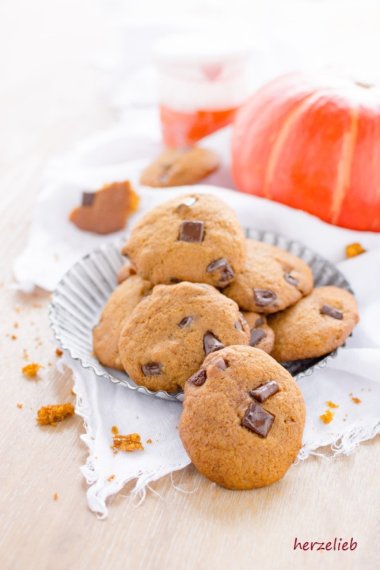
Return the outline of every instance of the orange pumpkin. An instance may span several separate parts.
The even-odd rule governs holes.
[[[380,88],[348,79],[324,76],[310,78],[300,74],[291,74],[272,81],[256,93],[238,112],[234,123],[232,149],[232,172],[237,187],[240,191],[264,197],[313,214],[330,223],[352,229],[380,232]]]

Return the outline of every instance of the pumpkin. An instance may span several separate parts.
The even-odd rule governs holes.
[[[380,231],[380,91],[376,86],[347,79],[324,75],[310,77],[300,74],[292,74],[278,78],[257,91],[239,110],[234,123],[232,141],[232,173],[236,186],[240,191],[264,197],[310,213],[332,224],[357,230]]]

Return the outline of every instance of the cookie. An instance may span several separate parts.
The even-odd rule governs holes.
[[[187,378],[199,368],[207,354],[219,350],[229,344],[248,344],[250,331],[236,304],[209,285],[184,282],[173,286],[164,285],[156,286],[150,296],[140,302],[124,324],[119,343],[119,350],[121,361],[125,370],[136,383],[155,391],[160,390],[175,392],[182,388]]]
[[[156,187],[167,187],[194,184],[207,176],[216,170],[219,166],[219,160],[217,156],[213,151],[197,147],[183,149],[170,149],[166,150],[151,164],[143,171],[139,182],[144,185]]]
[[[225,294],[237,302],[242,310],[262,313],[272,313],[280,311],[292,305],[313,289],[313,277],[310,267],[299,258],[275,246],[254,240],[247,239],[247,259],[244,270],[236,275],[234,282],[224,290]]]
[[[247,322],[250,328],[250,346],[258,348],[268,353],[272,351],[274,343],[274,333],[272,329],[268,326],[266,317],[264,315],[252,312],[243,312],[243,315]]]
[[[205,194],[191,194],[178,197],[155,208],[142,217],[134,228],[128,241],[121,252],[129,257],[139,275],[155,284],[166,284],[184,281],[208,283],[217,287],[224,287],[233,281],[236,273],[242,270],[245,262],[245,241],[242,230],[234,213],[226,204],[216,197]]]
[[[83,192],[81,206],[74,208],[70,214],[69,219],[78,229],[99,234],[107,234],[122,230],[125,226],[128,216],[136,211],[139,202],[139,198],[132,188],[128,180],[123,182],[116,182],[105,186],[96,192]]]
[[[118,284],[120,284],[130,277],[136,274],[136,271],[128,259],[120,268],[117,274],[117,280]]]
[[[300,300],[297,304],[281,313],[271,316],[268,321],[275,334],[275,341],[272,356],[280,362],[285,362],[322,356],[329,353],[344,343],[359,320],[358,311],[355,299],[352,294],[345,290],[332,286],[327,286],[314,289],[310,295]]]
[[[281,479],[296,458],[301,447],[305,416],[305,406],[302,395],[296,383],[286,370],[262,350],[247,346],[230,346],[206,358],[201,369],[186,381],[183,412],[180,421],[180,437],[195,467],[210,480],[230,489],[250,489],[268,485]]]
[[[122,325],[125,319],[133,310],[136,306],[150,291],[152,287],[150,283],[136,275],[130,277],[117,287],[110,296],[103,310],[98,324],[93,331],[93,350],[95,355],[102,364],[108,367],[123,370],[120,360],[118,346]]]

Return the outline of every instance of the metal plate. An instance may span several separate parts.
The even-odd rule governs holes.
[[[145,394],[165,399],[183,401],[183,392],[171,394],[164,391],[154,392],[142,386],[137,386],[127,374],[101,365],[93,355],[92,340],[92,329],[97,323],[102,309],[116,285],[117,272],[125,261],[120,252],[121,242],[107,244],[87,255],[73,266],[63,277],[53,294],[49,313],[50,323],[59,344],[65,350],[86,369],[91,369],[97,376]],[[352,291],[350,285],[343,275],[334,265],[299,242],[289,240],[273,232],[246,229],[246,236],[263,242],[275,245],[303,259],[312,269],[316,286],[334,285]],[[283,363],[296,378],[312,374],[316,366],[324,367],[328,358],[335,356],[337,349],[328,355],[317,359],[311,359],[289,363]]]

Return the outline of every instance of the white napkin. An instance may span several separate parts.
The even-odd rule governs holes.
[[[307,406],[307,419],[303,446],[298,459],[305,459],[311,454],[326,453],[320,446],[328,446],[335,453],[350,453],[356,445],[380,432],[380,329],[380,234],[356,232],[330,226],[307,214],[282,205],[213,186],[196,186],[196,191],[213,193],[221,197],[235,209],[242,225],[260,229],[270,229],[305,244],[339,265],[354,289],[359,305],[361,321],[344,349],[322,369],[315,370],[312,376],[299,380]],[[179,403],[163,401],[130,391],[122,386],[103,382],[65,355],[61,363],[73,369],[77,402],[76,412],[83,417],[86,433],[82,438],[88,446],[89,457],[82,471],[89,485],[87,496],[90,509],[104,517],[107,513],[106,499],[121,489],[128,481],[137,480],[132,493],[144,493],[149,483],[188,464],[189,460],[180,441],[177,428],[181,407]],[[53,289],[65,271],[80,257],[106,240],[117,239],[118,233],[106,237],[80,232],[67,221],[68,212],[79,202],[82,189],[95,188],[102,183],[129,177],[137,186],[138,174],[143,166],[160,149],[158,133],[152,136],[132,126],[128,131],[117,129],[78,146],[74,152],[54,162],[46,174],[44,188],[37,202],[28,243],[25,250],[15,262],[15,275],[20,289],[31,290],[35,284],[49,290]],[[112,425],[117,425],[121,433],[139,432],[146,450],[140,452],[112,454]],[[161,190],[138,187],[142,204],[135,220],[151,207],[177,194],[194,191],[194,187]],[[358,240],[369,252],[353,259],[343,261],[345,245]],[[210,138],[205,144],[226,154],[228,130]],[[318,418],[327,408],[326,401],[337,403],[332,423],[326,425]],[[227,183],[228,167],[224,156],[224,168],[210,179],[214,184]],[[361,403],[354,403],[352,397],[361,399]]]
[[[177,427],[182,407],[179,402],[164,401],[132,391],[122,386],[99,380],[92,372],[86,371],[66,353],[59,363],[59,367],[67,366],[72,369],[74,378],[74,388],[76,395],[76,413],[83,417],[86,433],[80,437],[89,448],[89,455],[85,464],[81,470],[88,484],[87,498],[90,509],[103,517],[107,515],[106,500],[109,496],[118,492],[127,482],[137,479],[132,495],[141,494],[141,498],[145,497],[146,488],[150,483],[189,464],[190,461],[181,443]],[[139,433],[145,450],[131,453],[115,453],[111,450],[112,440],[111,428],[115,425],[121,434]]]

